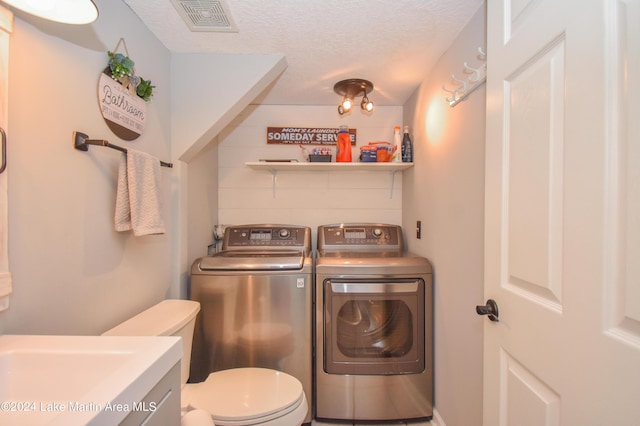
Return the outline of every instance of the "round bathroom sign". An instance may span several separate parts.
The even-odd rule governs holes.
[[[98,96],[101,112],[104,119],[109,128],[120,138],[126,140],[134,140],[143,133],[146,121],[146,102],[135,93],[135,87],[132,91],[128,84],[123,84],[119,81],[111,77],[109,67],[107,67],[100,75],[98,85]]]

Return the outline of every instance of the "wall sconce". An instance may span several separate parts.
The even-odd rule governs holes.
[[[340,81],[334,85],[334,91],[338,94],[343,96],[343,100],[338,107],[339,114],[342,115],[350,111],[353,105],[355,97],[362,94],[363,96],[360,106],[363,111],[370,112],[373,110],[374,106],[373,102],[368,99],[367,94],[371,92],[374,87],[372,83],[366,80],[360,79],[348,79]]]
[[[35,16],[52,21],[69,24],[87,24],[96,20],[98,16],[98,10],[92,0],[1,0],[5,3],[18,9]]]

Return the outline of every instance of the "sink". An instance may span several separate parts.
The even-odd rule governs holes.
[[[22,425],[57,425],[118,424],[132,411],[144,409],[155,410],[155,404],[148,408],[139,403],[173,367],[179,364],[182,353],[180,337],[64,336],[0,335],[0,424]],[[174,386],[179,391],[179,380]]]

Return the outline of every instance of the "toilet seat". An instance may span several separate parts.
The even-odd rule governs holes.
[[[301,411],[300,423],[307,414],[308,405],[300,382],[294,377],[279,371],[261,368],[238,368],[211,373],[204,382],[185,385],[182,391],[182,407],[208,411],[217,426],[229,426],[252,425],[266,423],[295,412]]]

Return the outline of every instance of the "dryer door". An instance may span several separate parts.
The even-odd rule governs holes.
[[[361,374],[374,375],[419,373],[425,370],[425,329],[425,283],[422,279],[408,280],[333,280],[329,279],[324,281],[324,316],[325,336],[324,349],[325,371],[330,374]]]

